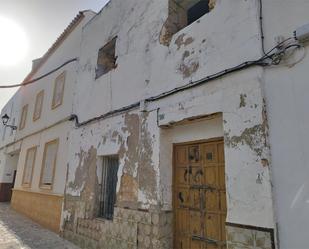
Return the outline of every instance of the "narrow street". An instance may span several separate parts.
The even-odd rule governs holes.
[[[56,234],[48,230],[43,228],[39,225],[35,223],[11,209],[9,203],[0,203],[0,249],[77,249],[79,248],[63,239]]]

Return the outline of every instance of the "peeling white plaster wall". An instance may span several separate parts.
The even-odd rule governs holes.
[[[74,111],[82,121],[101,115],[107,112],[144,99],[220,71],[248,60],[254,60],[261,57],[261,45],[258,9],[258,1],[240,1],[218,0],[214,10],[197,21],[175,34],[169,46],[165,46],[159,43],[160,33],[168,14],[168,1],[113,0],[93,19],[83,29],[80,64],[78,72],[77,91],[74,100]],[[177,94],[148,105],[147,110],[152,111],[158,109],[158,124],[164,126],[189,118],[223,112],[223,130],[225,141],[228,202],[228,222],[271,228],[275,228],[272,192],[269,165],[269,148],[266,140],[267,135],[257,129],[268,125],[264,113],[263,70],[256,68],[245,71],[224,77],[200,87]],[[114,117],[74,131],[72,135],[73,144],[70,154],[70,166],[69,181],[74,181],[74,176],[78,161],[76,154],[82,150],[87,151],[93,146],[98,149],[98,155],[117,151],[117,141],[105,140],[105,150],[100,149],[100,136],[107,133],[112,134],[113,130],[118,131],[123,124],[120,117]],[[117,68],[95,80],[95,73],[98,51],[102,47],[115,36],[117,36],[116,48]],[[148,130],[154,134],[154,152],[152,160],[155,170],[160,166],[156,181],[160,185],[169,180],[162,175],[165,163],[162,158],[164,143],[155,119],[147,120]],[[181,64],[190,65],[193,61],[199,65],[198,70],[187,77],[180,69]],[[158,202],[169,207],[160,190],[157,194]],[[79,195],[80,190],[68,189],[68,194]],[[139,201],[147,202],[143,192],[139,192]],[[124,163],[123,158],[120,162],[119,177],[121,177]],[[127,137],[131,134],[121,134],[121,136]],[[114,120],[120,120],[119,124]]]
[[[101,177],[100,170],[99,171],[102,156],[117,155],[123,153],[119,157],[119,164],[117,190],[118,195],[121,187],[121,179],[124,174],[129,174],[136,179],[137,183],[139,184],[139,177],[138,172],[140,167],[139,162],[141,156],[150,148],[139,148],[138,155],[132,160],[136,160],[133,166],[129,161],[131,157],[130,152],[134,148],[128,148],[128,143],[132,136],[139,135],[130,133],[128,126],[132,125],[125,122],[125,115],[120,115],[99,122],[91,124],[83,128],[71,132],[71,137],[68,179],[67,182],[66,194],[73,196],[80,196],[88,179],[76,179],[76,175],[77,167],[81,167],[85,171],[89,165],[85,165],[84,161],[86,156],[81,159],[80,155],[88,152],[92,148],[96,148],[97,158],[97,175],[98,179]],[[141,208],[148,208],[152,205],[158,205],[159,187],[160,182],[159,159],[159,130],[157,126],[157,115],[156,111],[151,112],[142,126],[143,114],[137,111],[127,114],[139,116],[140,122],[138,129],[140,134],[144,128],[149,134],[152,152],[151,163],[150,167],[156,173],[152,176],[156,178],[155,190],[156,198],[150,199],[148,196],[152,194],[143,189],[142,186],[138,185],[137,200]],[[142,139],[141,137],[136,139]],[[128,170],[133,172],[127,172]]]
[[[82,121],[109,111],[135,102],[181,85],[238,64],[244,61],[260,58],[260,41],[258,23],[258,1],[237,1],[233,2],[226,0],[218,1],[214,10],[194,23],[175,34],[169,47],[159,44],[160,33],[168,14],[168,1],[162,0],[129,0],[125,2],[118,0],[113,0],[104,8],[100,14],[93,19],[85,26],[83,34],[78,82],[77,86],[79,90],[76,95],[74,109]],[[105,45],[113,36],[117,36],[116,48],[117,68],[95,80],[95,71],[99,49]],[[196,73],[185,79],[179,70],[179,66],[183,61],[183,56],[186,51],[191,52],[187,60],[197,60],[199,67]],[[193,42],[187,45],[177,45],[176,40],[183,36],[184,40],[193,37]]]
[[[191,117],[198,117],[202,115],[209,115],[215,113],[223,113],[223,130],[225,138],[225,150],[227,182],[228,214],[227,221],[232,223],[253,225],[256,226],[274,228],[275,224],[274,218],[270,172],[269,165],[263,166],[263,160],[270,161],[269,149],[264,140],[260,132],[255,133],[255,127],[262,127],[267,120],[263,120],[264,105],[263,100],[264,98],[262,88],[261,79],[263,70],[257,69],[252,69],[229,76],[220,81],[215,81],[198,88],[171,98],[167,105],[167,100],[161,101],[166,103],[166,108],[160,109],[159,116],[162,119],[158,123],[163,126],[169,125]],[[241,96],[245,96],[243,103]],[[215,131],[213,137],[215,137]]]

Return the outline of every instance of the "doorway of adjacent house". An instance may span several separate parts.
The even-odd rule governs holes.
[[[207,141],[178,144],[174,145],[173,197],[174,215],[174,248],[179,249],[226,249],[226,244],[225,222],[227,212],[226,205],[225,169],[224,150],[224,144],[223,139],[215,139]]]
[[[11,201],[12,193],[12,191],[14,187],[16,178],[17,170],[17,166],[19,158],[19,153],[15,153],[15,154],[8,155],[7,160],[7,165],[8,169],[7,174],[8,179],[10,182],[8,192],[8,197],[7,201]]]

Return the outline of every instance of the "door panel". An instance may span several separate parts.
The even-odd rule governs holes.
[[[174,147],[174,188],[173,192],[174,208],[174,248],[179,249],[226,249],[225,227],[226,213],[227,212],[226,201],[224,145],[223,140],[218,141],[180,145]]]
[[[205,197],[206,195],[205,202],[205,206],[207,211],[212,212],[216,212],[219,208],[219,195],[217,191],[211,191],[207,190],[209,191],[205,191]]]

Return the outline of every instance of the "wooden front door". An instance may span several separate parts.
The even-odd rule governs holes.
[[[226,198],[225,175],[224,152],[224,141],[221,139],[209,142],[175,145],[174,150],[173,205],[174,207],[174,248],[179,249],[226,249],[225,221],[226,219]]]

